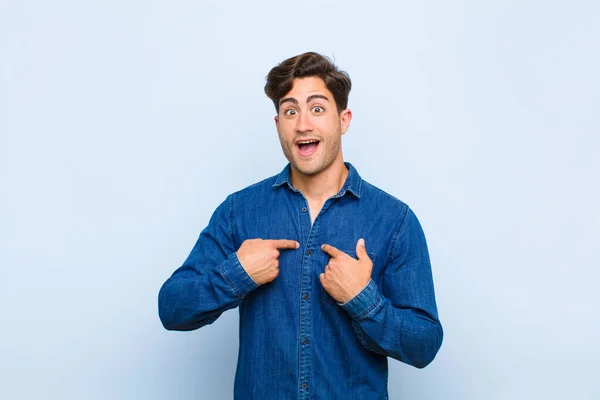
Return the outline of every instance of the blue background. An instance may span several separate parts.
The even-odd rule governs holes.
[[[0,397],[4,399],[231,399],[237,348],[237,312],[227,312],[213,325],[191,333],[174,333],[163,330],[157,316],[157,293],[164,280],[183,262],[214,209],[228,194],[280,171],[285,164],[275,129],[273,105],[263,93],[264,78],[270,68],[286,58],[312,49],[332,57],[351,76],[354,86],[349,100],[355,119],[343,141],[345,159],[353,163],[365,179],[407,202],[420,218],[429,242],[440,315],[445,329],[445,341],[435,362],[421,371],[390,360],[390,398],[395,399],[600,399],[599,367],[600,165],[600,52],[598,48],[600,3],[592,1],[443,1],[395,2],[71,1],[2,1],[0,5],[0,337]]]

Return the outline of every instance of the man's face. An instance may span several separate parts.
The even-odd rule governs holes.
[[[347,109],[338,113],[333,95],[327,88],[323,80],[317,77],[294,78],[292,89],[280,99],[279,108],[279,114],[275,118],[276,125],[283,151],[290,164],[299,172],[304,175],[313,176],[327,169],[339,156],[341,162],[341,135],[347,131],[352,116],[351,111]]]

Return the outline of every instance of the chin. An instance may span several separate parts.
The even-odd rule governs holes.
[[[291,162],[292,165],[297,171],[303,175],[308,176],[313,176],[317,175],[326,169],[329,166],[320,165],[316,165],[312,166],[308,165],[302,165],[302,163],[295,162]]]
[[[323,170],[310,170],[298,168],[295,169],[301,174],[307,176],[314,176],[319,174]]]

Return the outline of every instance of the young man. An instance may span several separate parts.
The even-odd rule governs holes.
[[[348,130],[352,115],[346,104],[352,83],[347,74],[338,70],[327,58],[315,53],[306,53],[284,61],[269,72],[265,92],[273,100],[277,113],[275,121],[283,151],[289,163],[281,173],[230,195],[217,209],[183,265],[164,284],[159,293],[159,315],[165,328],[171,330],[193,330],[214,322],[225,310],[240,306],[239,352],[234,391],[234,399],[387,399],[388,356],[422,369],[433,360],[441,345],[443,335],[437,312],[430,263],[424,234],[415,215],[407,205],[363,180],[352,165],[343,161],[340,137]]]

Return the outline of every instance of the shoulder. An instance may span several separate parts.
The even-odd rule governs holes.
[[[363,179],[361,183],[361,201],[365,201],[370,206],[392,215],[400,215],[402,220],[410,210],[409,206],[404,202],[393,195],[385,191]]]
[[[230,194],[230,198],[232,202],[244,202],[256,199],[262,197],[267,196],[268,194],[273,192],[274,186],[278,176],[278,174],[276,174],[260,181],[249,185],[242,189],[236,191]]]
[[[413,248],[427,249],[427,247],[423,229],[416,215],[413,211],[405,202],[377,187],[367,182],[363,181],[363,190],[364,198],[368,199],[369,209],[379,212],[379,221],[387,220],[390,224],[389,227],[394,233],[392,237],[392,242],[391,251],[408,253],[411,246],[417,246]],[[363,197],[361,194],[361,202]]]

